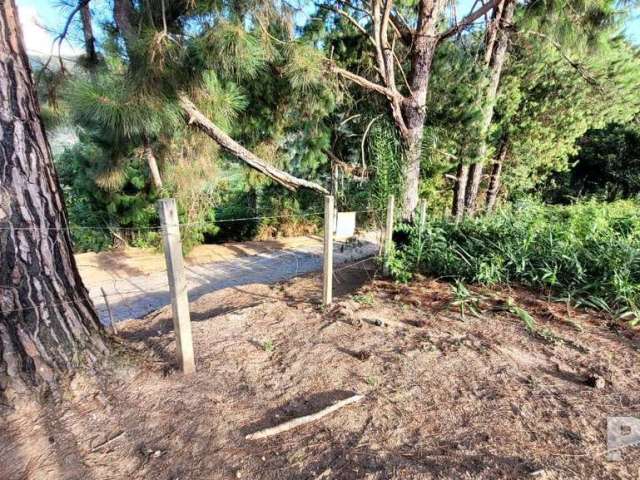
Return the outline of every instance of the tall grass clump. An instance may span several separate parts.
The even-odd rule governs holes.
[[[447,219],[427,219],[423,227],[403,225],[399,228],[407,231],[407,244],[398,246],[391,261],[391,272],[400,280],[415,272],[488,285],[515,283],[534,288],[584,305],[606,310],[619,317],[629,319],[635,324],[639,322],[640,290],[640,216],[637,203],[630,201],[603,203],[592,201],[569,206],[546,205],[532,201],[524,201],[501,210],[492,215],[465,220],[457,224]]]

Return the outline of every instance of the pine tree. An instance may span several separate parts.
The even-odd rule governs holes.
[[[480,100],[482,115],[479,127],[480,133],[480,141],[476,160],[470,165],[460,162],[454,191],[453,214],[458,221],[465,213],[472,216],[475,212],[477,197],[483,172],[483,166],[487,152],[487,138],[492,120],[495,103],[503,67],[507,56],[507,51],[509,44],[509,30],[512,26],[512,22],[515,9],[515,1],[509,0],[501,0],[494,10],[492,20],[488,26],[485,34],[484,57],[484,65],[488,74],[486,86],[482,91]]]
[[[402,200],[403,218],[410,218],[418,203],[421,164],[424,136],[424,127],[427,116],[427,99],[433,59],[437,49],[446,39],[454,36],[493,9],[497,1],[489,1],[449,28],[441,29],[441,23],[447,2],[439,0],[420,0],[416,2],[398,2],[395,6],[393,0],[371,0],[373,1],[338,2],[338,7],[329,2],[323,6],[346,19],[370,41],[373,51],[374,63],[377,79],[373,80],[330,63],[331,71],[349,81],[385,97],[396,127],[403,144],[405,167],[404,191]],[[403,56],[408,59],[405,65],[400,60]],[[396,49],[404,48],[403,52],[397,53]]]
[[[540,113],[540,109],[547,109],[558,104],[551,97],[566,95],[568,109],[590,115],[580,121],[564,122],[560,116],[556,118],[558,128],[547,139],[556,138],[556,147],[551,149],[556,158],[555,164],[561,169],[568,155],[559,145],[570,145],[585,129],[585,124],[598,125],[608,114],[618,118],[614,112],[625,104],[629,105],[628,74],[620,71],[615,73],[609,68],[619,61],[611,53],[619,41],[616,36],[627,10],[618,8],[615,2],[608,0],[592,0],[588,2],[573,3],[562,0],[545,3],[531,2],[523,6],[515,23],[508,31],[510,36],[518,45],[519,55],[512,63],[524,62],[506,75],[512,75],[508,82],[514,82],[513,74],[518,75],[518,81],[532,79],[531,70],[545,64],[548,76],[546,81],[556,82],[557,91],[545,89],[547,98],[535,100],[529,96],[530,104],[506,107],[512,113],[501,112],[498,120],[488,133],[494,136],[494,155],[485,198],[485,210],[490,211],[494,208],[500,188],[500,181],[505,161],[509,156],[515,157],[521,154],[531,160],[521,167],[530,172],[549,155],[543,154],[535,158],[515,147],[522,139],[540,135],[535,128],[530,132],[520,129],[520,125],[528,123],[527,115],[519,116],[516,112],[527,112],[529,120]],[[475,179],[465,201],[466,213],[473,214],[477,200],[481,175]],[[594,104],[606,98],[597,111],[583,103],[581,91],[590,91],[595,97]],[[628,48],[622,44],[620,53],[628,59],[627,67],[632,67],[636,63],[625,52]],[[562,76],[562,72],[575,82],[571,87],[558,81]],[[526,101],[527,89],[515,101]],[[606,93],[619,88],[624,92],[620,95]],[[477,163],[476,172],[482,172],[482,163]],[[540,71],[532,75],[542,81]],[[519,131],[516,139],[510,132]],[[485,155],[480,158],[480,162],[486,162]],[[539,179],[540,172],[532,176]],[[511,90],[506,96],[515,94]],[[603,63],[597,59],[607,59]]]
[[[629,122],[640,108],[640,63],[637,50],[621,38],[616,37],[600,46],[596,55],[571,58],[580,68],[568,62],[563,53],[545,39],[518,38],[513,49],[510,62],[504,75],[493,128],[498,160],[502,165],[498,175],[490,177],[489,184],[493,193],[486,200],[492,209],[501,183],[504,190],[514,195],[532,190],[554,172],[568,170],[571,156],[576,152],[576,142],[589,128],[600,128],[611,122]],[[532,41],[540,42],[533,47]]]
[[[0,250],[2,257],[0,270],[0,399],[10,402],[33,386],[55,388],[59,376],[83,363],[89,364],[108,350],[95,309],[80,278],[72,252],[62,194],[53,166],[52,157],[44,129],[14,1],[8,0],[0,3],[0,130],[3,136],[3,147],[0,151],[0,170],[3,174],[0,190]]]
[[[128,72],[136,87],[148,95],[154,94],[153,89],[165,90],[166,100],[174,101],[188,125],[199,130],[211,138],[226,152],[290,190],[305,187],[327,194],[326,188],[314,183],[294,176],[279,169],[258,157],[236,141],[202,112],[194,101],[200,92],[204,73],[215,65],[226,77],[239,79],[255,76],[264,67],[271,53],[265,48],[256,31],[247,31],[243,22],[250,14],[261,28],[265,28],[259,15],[274,15],[274,7],[258,5],[256,10],[243,3],[223,5],[213,13],[213,25],[203,24],[200,34],[193,39],[184,31],[190,18],[199,17],[204,6],[197,3],[163,3],[159,9],[150,4],[133,5],[129,0],[115,0],[114,5],[114,22],[125,43],[129,65]]]

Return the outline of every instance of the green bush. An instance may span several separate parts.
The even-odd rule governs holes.
[[[561,296],[581,304],[608,310],[619,317],[636,319],[640,300],[640,217],[637,204],[631,201],[621,201],[609,204],[592,201],[569,206],[550,206],[527,200],[499,211],[489,216],[465,220],[457,224],[447,219],[426,220],[423,227],[404,225],[398,227],[407,234],[408,242],[394,250],[394,257],[390,263],[392,274],[400,279],[407,279],[407,273],[419,272],[453,280],[460,280],[488,285],[516,283]]]
[[[155,229],[159,223],[155,205],[157,197],[150,187],[147,178],[146,165],[140,160],[126,162],[117,170],[104,169],[104,151],[82,134],[80,141],[60,154],[56,159],[56,166],[64,193],[69,219],[70,229],[76,252],[105,250],[111,247],[116,243],[124,241],[132,246],[144,246],[157,245],[160,237]]]

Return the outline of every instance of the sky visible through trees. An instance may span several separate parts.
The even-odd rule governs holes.
[[[54,36],[56,35],[46,31],[58,32],[66,17],[65,13],[68,9],[61,8],[57,2],[49,0],[18,0],[17,4],[25,37],[25,45],[28,52],[38,55],[49,55]],[[636,8],[634,13],[628,21],[625,30],[626,37],[636,44],[640,46],[640,9]],[[80,32],[75,32],[63,46],[62,51],[67,54],[82,53],[82,38]],[[473,3],[471,0],[462,0],[459,7],[458,16],[461,17],[468,12]],[[98,14],[102,8],[107,8],[103,0],[96,0]],[[296,20],[300,24],[304,23],[304,13],[299,13]],[[97,21],[95,22],[99,41],[102,33]],[[314,4],[310,4],[312,9]]]

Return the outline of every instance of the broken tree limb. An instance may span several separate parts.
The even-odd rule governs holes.
[[[439,40],[443,40],[450,37],[467,28],[478,19],[489,12],[495,7],[498,0],[492,0],[484,4],[481,7],[474,11],[469,14],[458,23],[439,35]]]
[[[357,84],[363,88],[377,92],[387,97],[388,99],[402,101],[403,99],[402,95],[396,90],[391,89],[366,79],[345,69],[339,67],[334,64],[329,64],[330,71]]]
[[[340,401],[324,409],[312,414],[294,419],[273,427],[269,428],[250,434],[245,437],[248,440],[256,440],[276,435],[306,424],[313,422],[322,418],[352,403],[358,402],[364,398],[364,395],[355,394],[355,395]]]
[[[197,108],[186,95],[180,94],[178,99],[181,107],[187,118],[188,123],[197,127],[216,142],[226,151],[244,162],[249,166],[269,177],[286,188],[294,191],[300,187],[308,188],[324,194],[329,194],[328,190],[321,186],[313,182],[298,178],[275,167],[265,162],[257,156],[245,148],[223,131],[212,122],[201,112]]]

